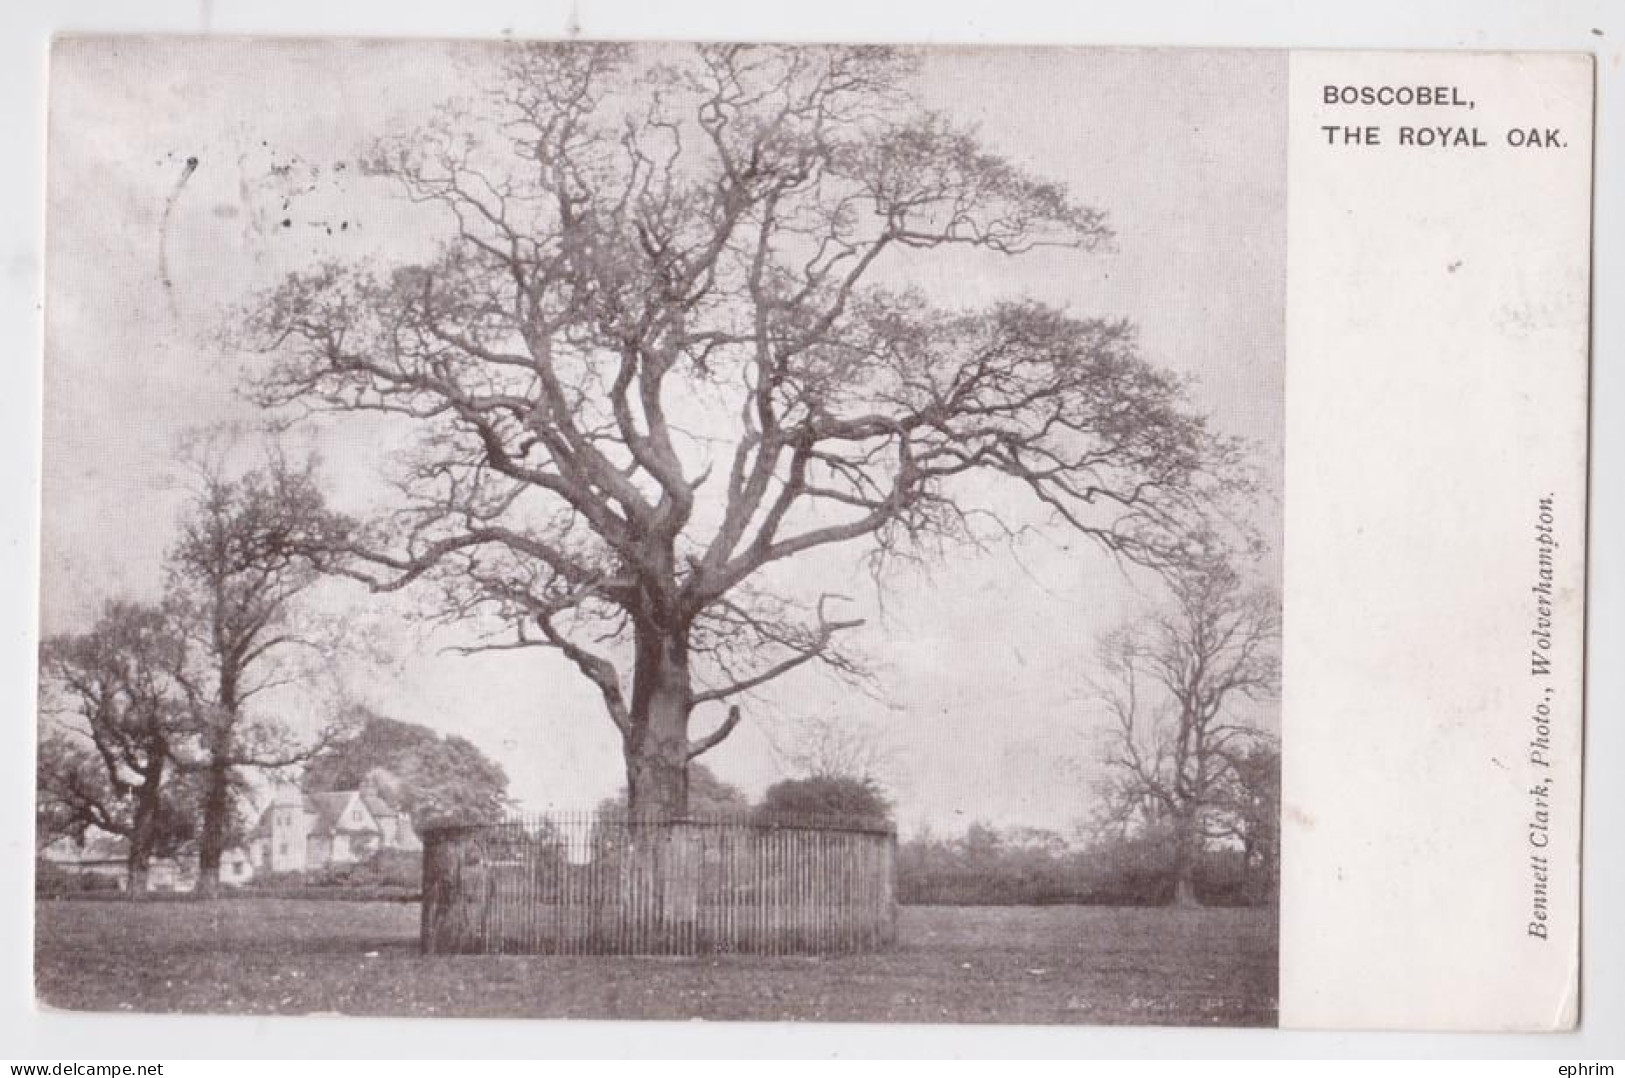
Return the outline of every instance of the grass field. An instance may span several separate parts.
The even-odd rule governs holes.
[[[41,1003],[66,1009],[264,1014],[322,1013],[550,1018],[600,1018],[1212,1025],[1267,1025],[1275,1022],[1277,948],[1274,911],[1255,909],[1133,909],[1085,907],[904,907],[898,947],[884,954],[832,958],[422,957],[416,951],[418,907],[383,903],[245,899],[208,902],[41,901],[36,908],[36,980]]]

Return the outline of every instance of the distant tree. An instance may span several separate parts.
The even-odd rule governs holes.
[[[57,731],[42,728],[38,746],[36,777],[36,847],[43,848],[62,838],[82,839],[84,831],[93,825],[85,818],[89,810],[82,806],[83,798],[64,795],[77,786],[88,786],[91,782],[77,777],[88,768],[97,767],[88,748]],[[98,789],[98,794],[92,801],[98,805],[106,799]],[[66,792],[52,788],[60,784],[66,787]],[[93,780],[99,787],[100,777]]]
[[[964,860],[971,866],[986,869],[996,863],[1005,849],[1005,836],[995,827],[977,819],[968,826],[963,836],[952,842],[952,846],[959,850]]]
[[[878,775],[888,756],[873,732],[826,715],[802,718],[769,739],[779,762],[798,773],[767,788],[758,810],[764,816],[803,816],[890,821],[892,806]]]
[[[306,764],[302,785],[306,792],[315,793],[371,787],[411,816],[416,826],[450,823],[488,822],[500,819],[506,811],[508,778],[503,768],[464,737],[441,734],[425,726],[395,720],[360,707],[345,722],[355,733],[330,743]]]
[[[765,791],[758,810],[765,817],[790,816],[835,818],[881,822],[890,822],[892,805],[874,780],[842,776],[811,776],[805,778],[787,779],[774,784]]]
[[[691,767],[689,777],[689,811],[693,813],[726,815],[747,812],[750,807],[750,799],[739,787],[720,778],[710,768],[696,763]]]
[[[1107,679],[1096,694],[1107,715],[1107,804],[1103,822],[1121,835],[1166,831],[1170,845],[1174,903],[1195,904],[1194,875],[1200,851],[1209,840],[1236,831],[1237,790],[1244,789],[1255,756],[1272,738],[1251,721],[1240,706],[1275,694],[1278,684],[1279,600],[1264,589],[1249,589],[1228,557],[1215,552],[1166,573],[1171,599],[1169,610],[1109,635],[1102,650]]]
[[[1026,904],[1088,898],[1090,883],[1084,876],[1085,861],[1061,835],[1043,829],[1021,828],[1004,831],[976,820],[957,838],[936,838],[926,831],[898,844],[898,884],[901,897],[905,902],[937,904]]]
[[[1049,246],[1094,250],[1111,239],[1104,215],[914,100],[914,55],[886,48],[709,46],[660,50],[577,43],[518,46],[490,110],[448,116],[377,147],[368,170],[395,183],[445,234],[435,254],[407,267],[332,263],[292,276],[250,307],[248,343],[274,355],[259,386],[264,401],[351,416],[387,415],[422,436],[398,514],[353,537],[345,570],[383,591],[427,577],[441,585],[449,614],[486,619],[490,647],[551,649],[596,689],[622,749],[633,808],[675,814],[689,808],[688,765],[734,732],[746,695],[810,664],[849,676],[858,668],[839,643],[861,620],[838,611],[842,596],[787,589],[785,568],[840,545],[872,559],[920,558],[1022,527],[981,496],[992,481],[1028,496],[1031,511],[1121,559],[1154,564],[1170,554],[1238,453],[1191,408],[1183,381],[1140,357],[1132,325],[1012,298],[967,311],[943,306],[918,289],[955,250],[997,259]]]
[[[1220,799],[1213,826],[1218,833],[1227,834],[1240,843],[1245,869],[1253,881],[1255,893],[1273,897],[1279,877],[1281,793],[1280,750],[1272,741],[1262,739],[1256,744],[1246,746],[1232,757],[1228,788]]]
[[[199,723],[197,760],[201,805],[198,839],[200,893],[218,890],[221,856],[229,843],[248,769],[283,768],[301,762],[321,748],[333,730],[298,735],[279,717],[253,707],[259,694],[309,675],[298,667],[296,652],[314,659],[313,641],[296,608],[297,599],[321,578],[315,554],[341,544],[343,523],[328,511],[311,466],[294,467],[277,457],[267,467],[232,476],[208,442],[201,442],[190,456],[195,487],[167,562],[169,615],[187,637],[185,677]]]
[[[173,852],[194,833],[194,807],[174,781],[196,727],[196,716],[176,674],[184,665],[185,645],[164,610],[119,601],[108,605],[90,632],[52,636],[40,647],[42,710],[50,727],[41,739],[37,776],[39,822],[43,830],[82,841],[91,827],[126,839],[130,896],[144,894],[151,859]]]
[[[750,798],[742,789],[721,779],[709,768],[702,764],[692,764],[689,771],[689,814],[702,816],[707,815],[731,816],[747,814],[751,808]],[[629,813],[629,798],[627,789],[623,786],[616,796],[604,800],[598,807],[599,815],[618,816]]]
[[[876,782],[891,762],[891,755],[874,730],[843,721],[834,715],[815,715],[788,722],[784,728],[770,733],[769,740],[775,756],[795,777],[844,778]]]

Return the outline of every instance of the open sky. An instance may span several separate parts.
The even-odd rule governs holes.
[[[354,178],[354,165],[377,136],[416,127],[439,104],[494,76],[498,45],[130,39],[59,41],[51,66],[42,616],[45,633],[85,628],[105,598],[154,596],[180,498],[173,453],[188,427],[258,416],[237,394],[246,364],[219,340],[233,308],[286,273],[324,258],[408,258],[428,240],[419,211]],[[988,144],[1108,212],[1117,240],[1110,252],[1042,252],[1014,262],[954,258],[909,273],[944,302],[971,304],[1023,293],[1087,314],[1130,317],[1149,359],[1198,376],[1197,399],[1223,430],[1253,439],[1272,491],[1257,510],[1264,534],[1278,537],[1284,339],[1285,175],[1284,54],[1185,51],[952,49],[928,53],[918,89],[923,102],[979,127]],[[902,825],[955,831],[971,820],[1063,828],[1089,813],[1087,779],[1093,754],[1088,685],[1096,636],[1142,607],[1150,590],[1091,549],[1050,531],[1021,547],[1020,557],[967,555],[891,589],[862,632],[882,698],[858,698],[811,674],[784,682],[706,762],[754,794],[783,774],[769,741],[784,740],[800,715],[840,716],[882,743]],[[595,696],[571,669],[546,652],[457,657],[442,650],[457,637],[412,625],[404,603],[334,591],[324,601],[347,608],[389,662],[345,664],[347,689],[386,714],[468,736],[508,769],[514,794],[530,809],[588,807],[622,782],[617,745]],[[389,471],[377,431],[352,423],[309,432],[338,483],[362,487]],[[859,550],[823,560],[817,571],[851,576]]]

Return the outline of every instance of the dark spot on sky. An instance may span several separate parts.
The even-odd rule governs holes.
[[[281,223],[281,227],[287,228],[291,227],[292,223],[290,218],[284,218]]]
[[[195,156],[189,156],[186,161],[186,166],[190,169],[195,169],[199,163],[199,158]]]

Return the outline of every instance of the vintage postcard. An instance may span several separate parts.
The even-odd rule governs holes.
[[[1589,55],[63,37],[51,55],[35,902],[37,1000],[49,1009],[189,1013],[1556,1030],[1578,1021],[1579,866],[1592,93]]]

